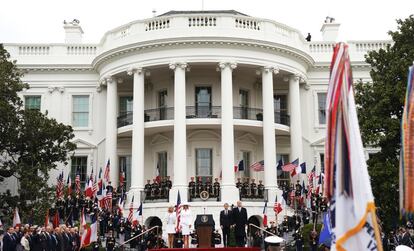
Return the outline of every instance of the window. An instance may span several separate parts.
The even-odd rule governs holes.
[[[126,190],[129,190],[131,183],[131,156],[120,156],[119,159],[120,175],[122,175],[122,171],[123,172],[125,176],[124,185]]]
[[[287,105],[287,95],[274,95],[274,101],[275,119],[275,123],[283,124],[286,125],[288,124]]]
[[[167,90],[162,90],[158,92],[158,104],[160,120],[165,120],[166,118],[167,99]]]
[[[240,118],[243,119],[248,119],[248,115],[249,95],[248,91],[244,90],[239,90],[240,102],[240,113],[241,111]]]
[[[77,172],[78,171],[79,171],[81,184],[81,187],[85,187],[86,180],[87,174],[87,161],[88,157],[86,156],[77,156],[71,158],[71,173],[72,183],[73,181],[74,183]]]
[[[319,124],[326,124],[326,93],[318,93],[318,114]]]
[[[76,95],[74,96],[73,97],[73,119],[72,123],[74,127],[88,127],[89,125],[89,96],[87,95]]]
[[[210,117],[211,113],[211,87],[196,87],[196,99],[195,97],[196,103],[196,117],[201,118],[205,118]]]
[[[158,152],[157,155],[158,155],[157,168],[159,168],[159,174],[161,178],[163,178],[167,176],[167,152],[165,151],[161,152]]]
[[[202,178],[203,182],[205,182],[207,177],[212,177],[212,149],[206,148],[199,148],[201,149],[196,149],[196,174],[197,176]]]
[[[281,188],[285,186],[289,186],[290,184],[290,174],[289,172],[285,172],[281,170],[278,169],[277,172],[277,181],[279,188]],[[289,163],[289,155],[287,154],[277,154],[276,157],[277,164],[281,158],[284,164]]]
[[[122,116],[127,114],[133,111],[133,97],[131,96],[123,96],[125,97],[120,97],[119,102],[120,102],[119,111],[119,116]]]
[[[28,110],[35,110],[40,111],[41,105],[41,96],[25,96],[25,109]]]
[[[244,166],[244,172],[243,170],[244,177],[249,178],[250,178],[250,167],[249,169],[251,162],[251,152],[245,151],[243,151],[242,154],[242,158]]]
[[[321,172],[324,172],[324,155],[322,152],[320,155],[320,162],[321,168]]]

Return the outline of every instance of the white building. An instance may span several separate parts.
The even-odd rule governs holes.
[[[191,176],[221,177],[221,201],[200,201],[191,203],[194,213],[202,213],[205,208],[217,218],[224,202],[235,203],[239,196],[235,186],[236,177],[248,176],[264,182],[269,203],[268,217],[274,217],[271,208],[276,195],[280,198],[277,180],[284,178],[276,170],[277,161],[282,157],[285,162],[297,159],[307,163],[308,171],[315,165],[318,173],[323,163],[325,128],[325,100],[329,75],[329,66],[339,26],[334,20],[326,19],[321,28],[324,41],[307,42],[300,31],[275,21],[253,17],[234,11],[172,11],[153,18],[135,21],[109,31],[95,44],[85,44],[81,41],[83,30],[77,21],[65,23],[65,44],[4,44],[12,57],[26,73],[23,80],[32,87],[21,94],[28,108],[39,109],[60,122],[71,125],[75,130],[77,149],[69,166],[63,167],[65,176],[79,166],[82,172],[82,179],[94,169],[94,173],[105,167],[107,159],[111,160],[111,180],[116,185],[121,170],[125,170],[129,192],[127,206],[134,193],[137,208],[145,182],[155,177],[158,164],[161,175],[171,175],[173,184],[169,202],[144,202],[144,219],[153,216],[163,217],[167,205],[175,204],[178,189],[184,202],[187,198],[187,186]],[[370,81],[369,66],[363,60],[367,51],[385,47],[391,41],[348,41],[353,68],[354,80]],[[249,164],[264,159],[265,167],[263,172],[244,171],[235,173],[233,167],[242,159]],[[250,216],[262,216],[264,201],[244,201]],[[9,180],[9,188],[15,187],[15,181]],[[367,149],[367,154],[375,149]],[[51,182],[56,182],[52,174]]]

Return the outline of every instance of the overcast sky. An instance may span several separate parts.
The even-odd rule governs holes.
[[[9,42],[32,43],[59,43],[64,41],[63,20],[79,19],[84,32],[84,42],[97,43],[106,31],[134,20],[151,17],[153,8],[160,14],[172,10],[202,10],[202,0],[119,0],[115,1],[101,0],[3,0],[1,4],[0,19],[0,43]],[[395,19],[399,18],[403,19],[414,13],[414,0],[394,0],[390,1],[372,0],[281,0],[204,0],[204,10],[221,10],[233,9],[252,16],[272,19],[296,28],[304,34],[311,32],[314,40],[321,40],[320,29],[326,16],[332,16],[341,24],[339,39],[344,40],[365,40],[388,39],[387,31],[396,29]]]

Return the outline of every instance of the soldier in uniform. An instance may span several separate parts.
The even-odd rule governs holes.
[[[155,199],[159,198],[159,194],[160,188],[159,190],[159,185],[156,180],[157,179],[153,179],[152,190],[152,195],[154,199]]]
[[[166,187],[167,193],[167,198],[169,198],[170,194],[170,190],[172,186],[172,183],[170,179],[170,176],[167,176],[167,189]]]
[[[264,185],[262,184],[262,180],[259,180],[259,183],[257,187],[257,197],[260,198],[264,198]]]
[[[191,177],[190,180],[189,184],[188,187],[189,185],[190,198],[195,198],[196,196],[196,186],[194,181],[194,177]]]
[[[213,185],[213,196],[217,198],[219,198],[220,192],[220,183],[218,182],[218,178],[215,178],[215,181]]]
[[[111,229],[109,232],[109,235],[106,240],[106,245],[107,251],[112,251],[114,250],[116,241],[114,237],[113,232]]]
[[[152,195],[151,193],[152,187],[150,181],[151,180],[147,180],[147,184],[144,186],[144,190],[146,197],[146,199],[150,200],[152,199]]]
[[[255,182],[255,179],[251,179],[250,190],[250,197],[253,198],[257,198],[257,186]]]
[[[139,224],[135,224],[132,226],[130,238],[132,239],[130,242],[130,248],[134,249],[138,247],[139,242],[138,239],[140,237],[133,239],[133,238],[141,234],[141,226]]]
[[[248,198],[250,195],[250,191],[249,178],[245,178],[243,183],[242,190],[242,197],[244,198]]]
[[[202,191],[203,187],[203,186],[202,182],[201,177],[198,177],[196,184],[196,197],[198,197],[203,190]]]
[[[166,184],[167,186],[166,181],[166,177],[164,177],[161,179],[160,188],[160,198],[166,198]]]
[[[109,192],[114,193],[114,189],[111,183],[111,181],[109,181],[107,187],[106,185],[107,194]]]
[[[209,196],[212,196],[213,194],[212,184],[209,177],[207,177],[205,185],[205,190],[208,192]]]
[[[239,191],[239,196],[241,199],[242,191],[242,185],[241,178],[237,178],[236,187]]]

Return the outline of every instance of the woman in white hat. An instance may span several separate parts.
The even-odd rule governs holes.
[[[191,209],[190,211],[188,203],[182,203],[182,209],[180,215],[180,227],[182,232],[184,243],[184,248],[189,248],[189,238],[191,226],[193,219]]]
[[[174,212],[174,208],[175,207],[171,206],[169,208],[168,206],[168,211],[167,211],[165,219],[166,223],[166,231],[168,235],[168,248],[173,248],[174,239],[174,235],[176,231],[176,213]]]

